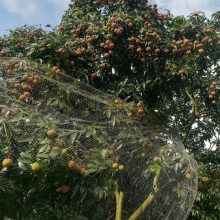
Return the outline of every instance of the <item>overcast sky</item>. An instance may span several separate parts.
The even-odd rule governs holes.
[[[58,25],[64,12],[68,7],[69,0],[0,0],[0,36],[7,34],[7,30],[26,24],[29,25],[37,25],[41,24],[43,26],[50,24],[54,26]],[[163,9],[165,8],[171,10],[172,13],[176,15],[188,15],[194,11],[201,11],[205,12],[208,17],[214,12],[220,9],[220,0],[152,0],[150,1],[158,4],[159,8]]]

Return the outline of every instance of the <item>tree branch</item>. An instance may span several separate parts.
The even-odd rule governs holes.
[[[191,100],[192,104],[192,114],[191,118],[192,118],[185,131],[182,140],[184,143],[187,140],[188,136],[193,124],[194,124],[195,120],[200,116],[200,112],[199,114],[198,109],[196,101],[194,95],[191,95],[189,92],[187,87],[186,86],[185,91],[186,93],[190,100]]]
[[[118,185],[116,182],[115,198],[116,196],[116,215],[115,220],[121,220],[122,214],[122,208],[123,204],[124,194],[123,192],[119,192]]]
[[[137,220],[145,210],[153,201],[155,197],[154,193],[150,193],[148,197],[146,199],[137,210],[133,213],[129,219],[130,220]],[[159,176],[160,174],[161,169],[159,169],[156,173],[156,174],[153,181],[153,188],[155,193],[159,191],[158,184],[157,186]]]
[[[147,207],[151,204],[155,197],[151,192],[150,194],[140,207],[133,213],[129,219],[130,220],[137,220]]]

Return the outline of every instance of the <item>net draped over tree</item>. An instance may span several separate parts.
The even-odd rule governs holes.
[[[156,119],[149,116],[142,103],[129,103],[85,84],[63,73],[55,74],[52,69],[37,63],[17,58],[1,58],[0,63],[0,159],[2,163],[0,175],[0,214],[15,219],[79,219],[83,220],[112,219],[120,220],[125,219],[133,220],[140,219],[187,219],[196,195],[197,187],[197,173],[196,162],[186,151],[178,136],[170,126],[160,123]]]

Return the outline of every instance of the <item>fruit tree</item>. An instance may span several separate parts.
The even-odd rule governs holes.
[[[89,0],[72,0],[68,9],[65,13],[59,26],[49,33],[39,28],[25,26],[14,30],[7,36],[0,39],[0,56],[5,57],[22,57],[44,64],[44,72],[55,77],[68,76],[73,77],[79,81],[88,84],[101,91],[117,97],[113,104],[120,107],[126,103],[135,102],[136,113],[141,123],[147,120],[152,116],[155,124],[164,124],[178,127],[178,134],[188,152],[194,156],[198,164],[198,191],[197,196],[190,219],[220,219],[220,213],[219,201],[220,195],[219,167],[220,161],[220,138],[219,134],[220,114],[220,100],[219,95],[220,85],[220,68],[219,64],[220,52],[220,12],[214,13],[210,20],[201,13],[193,13],[188,17],[174,16],[168,12],[162,14],[156,4],[150,4],[145,0],[99,0],[95,1]],[[30,74],[26,73],[24,78],[14,82],[14,87],[23,93],[18,97],[20,103],[25,103],[32,98],[33,86],[37,86],[40,81],[41,74]],[[54,141],[57,147],[62,149],[63,154],[68,156],[68,152],[64,146],[62,141],[56,138],[63,134],[58,133],[54,127],[48,127],[47,131],[42,132]],[[76,169],[82,174],[86,173],[87,167],[71,159],[67,165],[69,171]],[[56,106],[65,104],[58,101],[61,97],[63,101],[69,102],[67,94],[62,91],[50,101]],[[112,160],[111,168],[117,172],[126,172],[126,167],[117,160]],[[8,170],[15,165],[15,161],[11,157],[3,159],[2,166]],[[21,65],[17,61],[12,68],[11,64],[6,67],[6,72],[20,71]],[[36,174],[43,169],[37,161],[31,161],[32,171]],[[156,164],[162,164],[165,158],[157,153],[150,159]],[[73,190],[64,180],[61,190],[65,195]],[[192,182],[194,178],[191,172],[184,172],[185,179]],[[134,113],[126,110],[127,118],[132,118]],[[149,152],[139,152],[141,156],[146,157]],[[107,156],[110,160],[115,153],[110,151],[113,155]],[[110,170],[106,175],[112,175]],[[67,212],[64,207],[62,212]],[[68,77],[64,80],[68,81]]]

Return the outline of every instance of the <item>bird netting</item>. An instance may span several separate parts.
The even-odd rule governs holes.
[[[128,103],[98,90],[58,71],[42,65],[16,58],[1,58],[0,63],[0,158],[1,162],[0,183],[0,216],[5,216],[15,219],[60,219],[89,220],[128,220],[146,219],[159,220],[171,220],[186,219],[190,211],[196,195],[197,184],[196,161],[187,153],[178,137],[169,126],[163,125],[155,120],[151,119],[145,111],[142,103]]]

